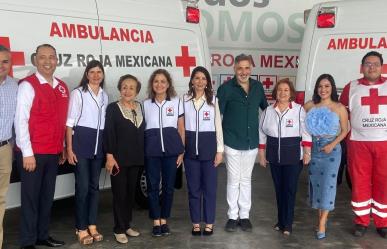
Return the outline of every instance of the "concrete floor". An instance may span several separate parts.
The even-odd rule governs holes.
[[[187,191],[185,187],[175,192],[175,199],[171,218],[169,222],[172,234],[168,237],[154,238],[150,233],[152,223],[148,218],[148,210],[134,209],[133,227],[138,229],[142,233],[140,237],[134,238],[129,238],[129,244],[121,245],[115,242],[112,230],[113,222],[112,215],[111,194],[109,190],[101,192],[99,219],[99,231],[105,235],[104,241],[86,247],[99,249],[106,248],[175,248],[182,249],[186,248],[203,249],[209,248],[226,249],[268,248],[272,249],[281,248],[370,248],[380,249],[387,248],[387,240],[379,237],[372,224],[369,228],[367,234],[362,238],[356,238],[351,235],[352,221],[353,216],[350,207],[350,191],[345,183],[338,187],[338,192],[336,200],[336,208],[330,215],[326,239],[319,241],[314,238],[314,227],[316,220],[316,212],[307,206],[307,181],[306,170],[303,171],[299,184],[293,232],[289,238],[271,229],[276,221],[276,208],[274,191],[269,169],[265,169],[256,166],[253,173],[252,209],[250,215],[251,220],[254,227],[252,232],[244,232],[240,230],[234,233],[228,233],[224,231],[224,225],[227,219],[226,186],[226,170],[223,166],[219,168],[217,209],[216,224],[213,237],[191,237],[191,227],[188,208]],[[54,202],[50,234],[55,238],[63,240],[67,243],[62,249],[79,248],[86,248],[79,245],[74,234],[74,198]],[[13,209],[6,212],[4,223],[4,241],[3,248],[17,248],[19,209]]]

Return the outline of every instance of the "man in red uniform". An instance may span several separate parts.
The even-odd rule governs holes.
[[[20,243],[23,248],[34,249],[36,244],[51,247],[62,246],[64,242],[56,240],[49,236],[48,230],[57,174],[58,162],[63,164],[64,160],[62,155],[69,96],[66,84],[53,76],[58,62],[55,48],[47,43],[37,47],[34,61],[38,71],[22,80],[19,86],[15,119],[16,142],[22,154],[17,157],[21,180],[21,224]]]
[[[387,79],[381,76],[383,64],[383,59],[381,54],[372,50],[364,56],[362,60],[362,70],[364,77],[360,79],[352,81],[346,85],[340,98],[340,100],[348,109],[350,113],[351,131],[348,142],[348,160],[349,168],[352,184],[352,207],[356,216],[354,220],[355,225],[354,232],[355,236],[360,237],[364,235],[370,222],[370,215],[373,218],[377,231],[381,237],[386,238],[387,230],[387,118]]]

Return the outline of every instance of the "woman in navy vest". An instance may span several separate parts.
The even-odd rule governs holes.
[[[185,130],[185,145],[186,151],[184,159],[185,170],[189,194],[189,203],[191,220],[193,225],[192,230],[192,235],[199,236],[202,234],[200,223],[204,221],[205,225],[202,235],[212,235],[215,218],[216,201],[217,179],[217,174],[216,167],[222,162],[223,144],[223,138],[220,113],[218,103],[216,97],[214,96],[209,72],[204,67],[198,66],[192,72],[189,84],[189,92],[184,96]],[[201,207],[203,204],[203,213]]]
[[[302,106],[294,102],[296,93],[292,82],[286,78],[277,82],[273,90],[272,95],[275,103],[267,107],[262,113],[260,118],[259,135],[259,164],[264,168],[269,163],[276,193],[277,207],[277,222],[274,226],[274,230],[280,231],[287,236],[291,235],[293,220],[296,195],[299,176],[302,170],[303,166],[308,164],[310,160],[312,140],[305,127],[305,111]]]
[[[182,164],[184,153],[184,112],[182,103],[176,95],[173,85],[172,79],[168,71],[162,69],[158,69],[152,73],[148,83],[148,99],[144,101],[144,117],[146,125],[145,130],[145,153],[149,208],[149,215],[153,222],[152,236],[170,235],[170,230],[167,224],[167,220],[170,216],[173,199],[174,187],[177,168]],[[159,196],[160,175],[162,178],[162,186],[161,203]]]
[[[76,224],[76,228],[78,239],[81,244],[89,244],[103,240],[103,237],[98,231],[96,227],[98,204],[100,171],[103,161],[102,142],[105,119],[106,108],[108,101],[108,95],[103,91],[104,83],[104,70],[102,64],[96,60],[92,60],[87,65],[81,81],[79,87],[72,91],[70,99],[69,111],[67,121],[66,140],[68,160],[71,165],[75,165],[74,171],[75,175]]]

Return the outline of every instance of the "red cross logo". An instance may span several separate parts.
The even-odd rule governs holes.
[[[175,56],[176,66],[178,67],[182,67],[183,69],[183,76],[185,77],[189,77],[190,75],[190,67],[192,67],[196,66],[196,60],[194,56],[189,56],[188,46],[181,46],[181,50],[182,54],[181,56]]]
[[[286,119],[286,127],[293,127],[293,119]]]
[[[203,120],[210,120],[210,112],[208,111],[204,111],[203,114]]]
[[[379,96],[378,93],[378,89],[374,88],[370,89],[369,90],[370,96],[368,97],[361,97],[361,106],[368,105],[370,106],[370,114],[378,114],[379,112],[379,105],[387,105],[387,96]]]
[[[12,65],[14,66],[18,66],[25,65],[25,63],[24,52],[22,52],[16,51],[18,52],[11,51],[12,61]],[[10,43],[10,41],[8,37],[0,37],[0,44],[11,50]],[[13,76],[13,71],[11,67],[10,76]]]
[[[174,116],[174,112],[173,107],[167,107],[166,110],[167,113],[165,114],[168,116]]]
[[[265,77],[267,78],[261,83],[264,85],[266,89],[270,89],[270,88],[274,83],[269,77]]]

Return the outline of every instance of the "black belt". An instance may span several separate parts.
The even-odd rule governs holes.
[[[6,141],[1,141],[0,143],[0,147],[1,147],[8,144],[9,142],[9,140],[4,140]]]

